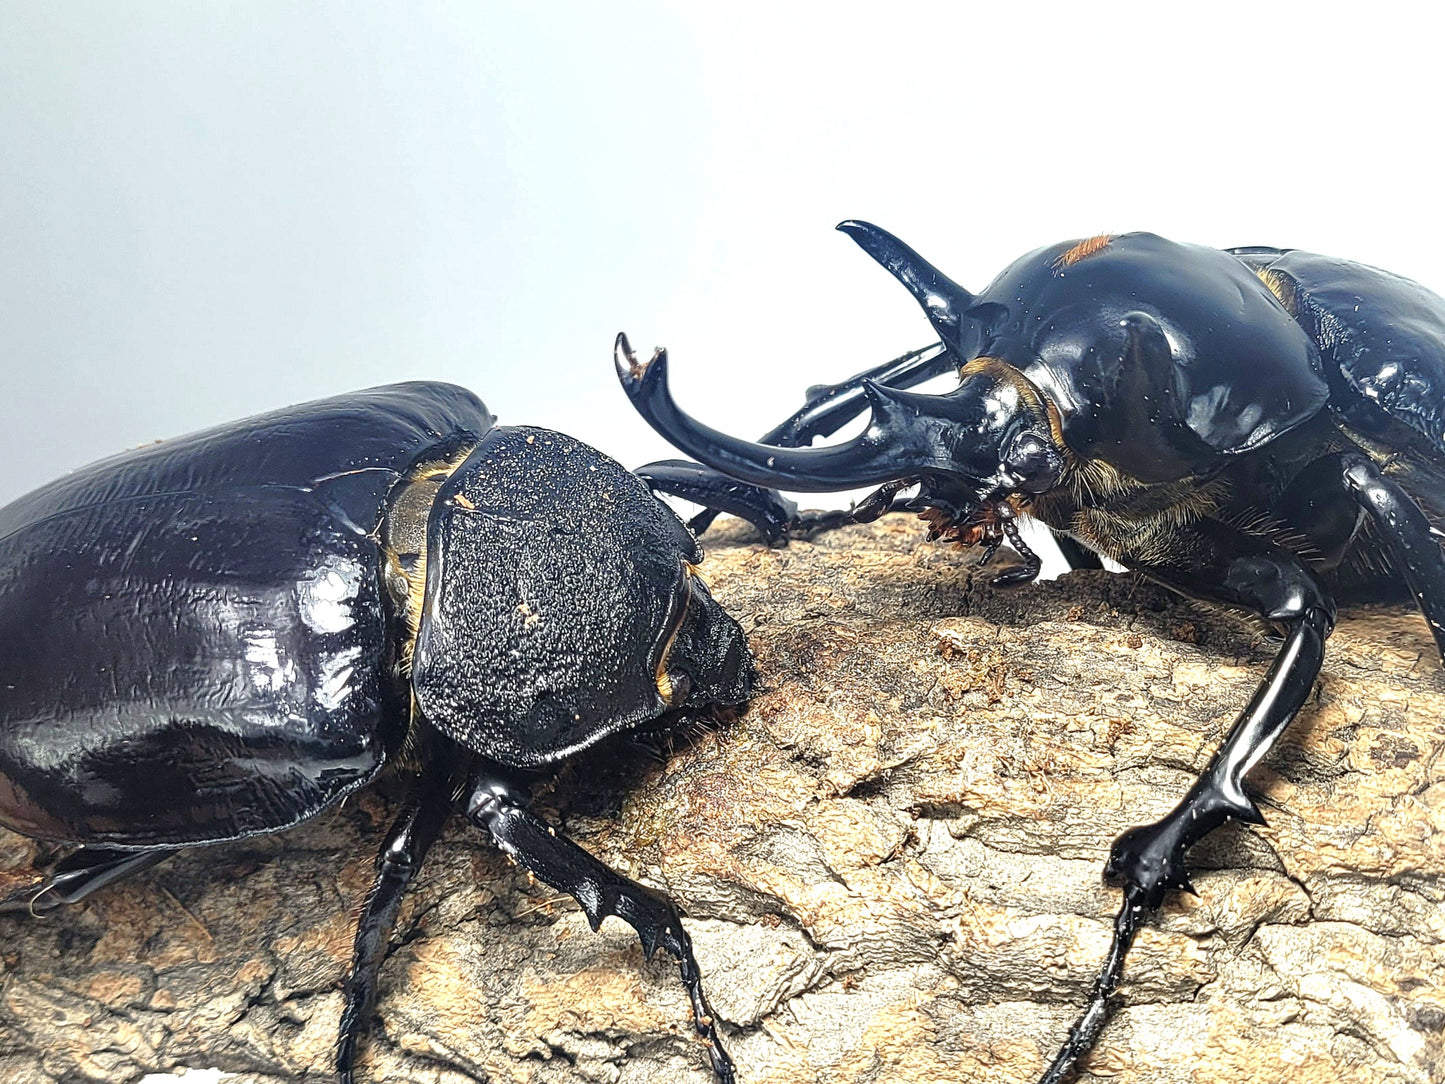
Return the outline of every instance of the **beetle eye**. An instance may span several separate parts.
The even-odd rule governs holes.
[[[1000,474],[1008,484],[1017,489],[1040,494],[1057,485],[1062,471],[1062,458],[1053,444],[1036,433],[1026,432],[1017,437],[1000,463]]]

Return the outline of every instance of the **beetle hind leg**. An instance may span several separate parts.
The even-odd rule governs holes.
[[[467,806],[468,817],[488,834],[499,848],[544,883],[575,898],[595,931],[607,916],[619,917],[633,927],[649,960],[660,947],[676,960],[694,1012],[696,1031],[708,1044],[712,1070],[718,1084],[735,1084],[734,1066],[722,1043],[715,1019],[702,987],[701,974],[679,912],[671,900],[620,875],[532,813],[506,781],[484,773],[472,779]]]
[[[1341,455],[1341,482],[1345,490],[1376,523],[1385,546],[1395,558],[1431,632],[1441,656],[1445,661],[1445,555],[1426,515],[1409,495],[1364,455]]]
[[[361,1038],[367,1032],[375,999],[379,973],[404,894],[449,814],[451,790],[446,781],[423,774],[414,782],[411,798],[386,836],[377,859],[377,875],[361,911],[355,941],[352,967],[346,982],[336,1050],[335,1065],[342,1084],[353,1084],[355,1055]]]
[[[38,914],[77,902],[99,889],[157,864],[183,848],[166,848],[142,851],[95,847],[82,847],[53,866],[37,881],[0,898],[0,913],[28,912]]]

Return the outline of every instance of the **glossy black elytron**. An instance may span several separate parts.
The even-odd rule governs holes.
[[[183,848],[284,829],[333,805],[390,765],[409,776],[409,798],[382,846],[376,881],[362,911],[338,1046],[337,1071],[350,1082],[358,1041],[369,1023],[378,972],[403,891],[455,807],[543,881],[576,897],[594,926],[614,914],[635,926],[649,955],[659,945],[677,958],[719,1081],[733,1080],[677,910],[669,900],[614,873],[527,810],[528,782],[557,763],[629,727],[658,733],[698,710],[745,701],[754,676],[742,631],[715,603],[693,567],[702,559],[692,535],[640,480],[594,449],[548,429],[500,426],[472,393],[446,384],[410,382],[307,403],[116,456],[66,476],[0,509],[0,823],[32,837],[80,845],[27,890],[0,901],[0,910],[40,912],[74,900]]]
[[[665,351],[642,363],[619,335],[616,369],[635,408],[679,448],[707,466],[687,475],[676,462],[640,471],[656,486],[752,518],[769,537],[812,526],[775,489],[822,491],[877,485],[878,491],[852,511],[861,520],[897,507],[922,513],[938,536],[994,550],[1007,539],[1026,560],[1001,580],[1031,579],[1040,566],[1018,534],[1018,519],[1032,516],[1051,528],[1075,568],[1109,557],[1184,594],[1248,611],[1278,631],[1284,642],[1270,670],[1193,788],[1162,821],[1127,831],[1114,845],[1106,871],[1124,884],[1113,944],[1086,1008],[1043,1081],[1055,1084],[1069,1077],[1101,1032],[1135,932],[1171,890],[1189,890],[1185,851],[1226,821],[1261,822],[1244,780],[1295,716],[1314,685],[1339,602],[1415,599],[1445,655],[1445,564],[1434,523],[1445,521],[1445,301],[1411,281],[1359,264],[1282,248],[1208,249],[1141,233],[1065,242],[1023,256],[976,296],[953,282],[891,234],[864,222],[840,226],[914,294],[942,341],[847,380],[809,390],[807,404],[757,444],[733,437],[684,415],[668,393]],[[865,431],[840,445],[806,447],[866,411]],[[951,369],[961,376],[957,389],[939,395],[906,390]]]

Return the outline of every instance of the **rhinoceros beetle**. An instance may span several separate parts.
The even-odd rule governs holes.
[[[853,220],[839,226],[913,293],[942,341],[831,387],[810,389],[806,405],[758,444],[704,426],[682,412],[669,395],[664,350],[640,364],[622,335],[615,350],[619,377],[633,404],[659,432],[706,467],[691,477],[671,461],[644,473],[658,487],[752,518],[770,537],[826,521],[802,518],[772,490],[821,491],[880,486],[853,511],[862,520],[897,506],[921,513],[937,536],[992,551],[1007,539],[1025,559],[999,580],[1030,580],[1040,565],[1018,534],[1018,520],[1031,516],[1055,532],[1074,567],[1108,557],[1187,596],[1246,610],[1284,639],[1275,661],[1209,764],[1176,808],[1155,824],[1130,829],[1114,843],[1105,871],[1123,885],[1111,946],[1088,1003],[1042,1082],[1056,1084],[1070,1076],[1103,1029],[1135,933],[1172,890],[1192,891],[1184,862],[1187,849],[1227,821],[1263,823],[1244,781],[1300,710],[1318,675],[1339,602],[1415,600],[1445,656],[1445,561],[1433,523],[1445,513],[1445,300],[1408,280],[1349,261],[1275,248],[1210,249],[1139,233],[1066,242],[1026,254],[976,296],[955,284],[890,233]],[[867,410],[867,426],[857,437],[833,446],[805,447]],[[906,389],[953,368],[961,382],[944,395]]]
[[[735,1079],[674,903],[614,872],[527,809],[528,784],[563,760],[621,731],[659,737],[701,709],[745,701],[754,677],[742,630],[712,599],[694,567],[702,559],[693,537],[641,481],[589,446],[544,428],[500,427],[474,394],[452,385],[419,382],[387,386],[296,406],[108,458],[30,493],[0,511],[0,823],[33,838],[79,845],[33,884],[0,900],[0,910],[35,913],[73,902],[184,848],[282,830],[332,807],[392,765],[407,778],[408,795],[379,852],[375,882],[361,910],[334,1063],[342,1081],[350,1083],[359,1041],[370,1022],[379,971],[403,893],[454,808],[536,878],[576,898],[594,929],[611,914],[634,926],[649,958],[659,946],[676,958],[718,1082]]]

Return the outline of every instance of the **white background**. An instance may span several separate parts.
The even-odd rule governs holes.
[[[911,4],[874,5],[89,3],[0,2],[0,501],[103,454],[264,409],[373,384],[427,377],[476,389],[503,421],[563,428],[633,465],[668,452],[628,407],[611,371],[611,339],[624,328],[640,348],[668,344],[679,398],[708,422],[753,437],[796,407],[806,384],[839,378],[932,338],[909,296],[831,225],[858,216],[888,227],[973,290],[1031,247],[1098,232],[1149,229],[1187,242],[1296,246],[1366,261],[1445,288],[1441,227],[1442,34],[1424,5]]]
[[[832,225],[850,216],[883,224],[975,291],[1023,251],[1069,237],[1141,228],[1203,244],[1277,244],[1354,257],[1445,287],[1445,254],[1440,250],[1442,65],[1439,30],[1381,5],[1039,5],[1015,3],[868,6],[615,4],[92,4],[0,3],[0,501],[103,454],[279,405],[399,379],[442,378],[474,388],[504,421],[562,428],[633,465],[669,452],[627,406],[610,368],[611,340],[623,328],[640,349],[669,345],[679,399],[708,422],[754,437],[795,408],[807,384],[839,378],[932,338],[908,295]]]

